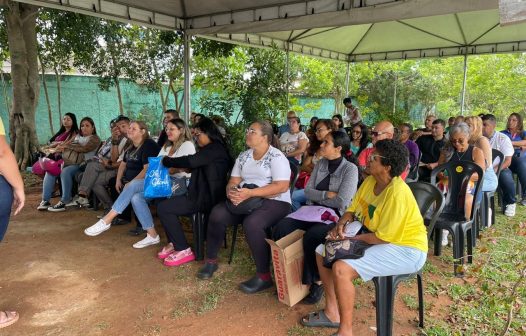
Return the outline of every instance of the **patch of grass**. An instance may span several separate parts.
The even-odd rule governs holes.
[[[498,212],[495,225],[482,233],[474,253],[474,263],[465,268],[464,282],[449,283],[446,288],[447,295],[451,297],[453,303],[447,307],[448,314],[443,322],[429,317],[424,331],[426,335],[500,335],[505,329],[508,335],[526,335],[526,308],[523,301],[526,296],[526,243],[526,223],[522,222],[526,216],[526,207],[517,206],[517,215],[513,218],[506,218]],[[426,289],[428,293],[440,295],[440,284],[448,283],[439,279],[439,283],[429,282]]]
[[[412,295],[408,294],[404,294],[403,296],[402,294],[402,299],[405,304],[409,309],[414,310],[418,310],[418,305],[419,307],[418,300],[418,299]]]
[[[97,324],[96,323],[96,327],[100,330],[105,330],[109,328],[110,326],[109,322],[103,321],[101,322]]]
[[[296,336],[319,335],[323,335],[323,333],[316,328],[304,327],[299,325],[295,325],[287,330],[287,336]]]

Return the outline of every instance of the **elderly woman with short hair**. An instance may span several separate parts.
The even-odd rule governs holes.
[[[408,151],[404,145],[394,140],[381,140],[376,143],[375,152],[370,155],[367,163],[370,174],[363,182],[346,213],[340,219],[336,227],[330,231],[327,238],[331,240],[345,239],[344,230],[347,223],[357,220],[361,222],[368,232],[359,234],[349,239],[362,241],[371,245],[360,259],[342,259],[335,261],[331,270],[323,265],[323,244],[317,248],[318,267],[325,290],[326,304],[325,309],[305,316],[300,322],[306,326],[315,326],[338,327],[337,335],[345,336],[352,335],[355,288],[352,281],[359,278],[367,282],[374,277],[413,273],[422,268],[426,260],[428,247],[426,229],[416,201],[410,189],[400,176],[406,168],[408,160]]]

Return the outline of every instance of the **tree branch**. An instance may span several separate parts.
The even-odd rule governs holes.
[[[505,336],[507,333],[511,325],[511,323],[513,319],[513,311],[514,307],[515,299],[513,299],[513,300],[510,304],[509,311],[508,309],[507,322],[505,328],[500,335],[501,336]],[[510,297],[515,298],[516,297],[516,293],[519,286],[525,278],[526,276],[526,265],[522,270],[519,278],[514,285]]]

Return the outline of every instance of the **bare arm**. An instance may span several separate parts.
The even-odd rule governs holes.
[[[0,174],[2,174],[6,180],[13,188],[15,209],[14,215],[18,214],[23,207],[25,202],[25,196],[23,182],[18,167],[15,156],[14,155],[6,141],[4,136],[0,134]]]
[[[298,141],[298,148],[294,151],[290,152],[285,155],[288,157],[294,157],[300,155],[301,155],[306,151],[308,144],[308,140],[306,139],[302,139]]]
[[[313,156],[309,155],[305,155],[301,165],[300,170],[305,172],[308,173],[312,173],[314,166],[314,165],[312,162]]]

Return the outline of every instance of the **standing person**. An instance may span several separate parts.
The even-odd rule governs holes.
[[[522,199],[520,203],[521,204],[526,206],[526,131],[524,130],[523,117],[518,113],[513,113],[508,117],[506,129],[501,132],[509,137],[514,148],[514,154],[511,163],[509,167],[510,171],[516,174],[520,182],[522,189],[520,192]]]
[[[291,172],[289,162],[280,150],[272,146],[275,140],[270,123],[266,121],[258,121],[251,124],[246,133],[246,143],[250,148],[239,155],[233,168],[226,190],[228,201],[220,203],[214,207],[210,215],[207,236],[207,255],[205,264],[198,273],[198,277],[202,279],[209,279],[218,268],[217,257],[222,244],[227,226],[231,223],[242,223],[247,241],[256,265],[256,275],[239,285],[240,290],[248,294],[255,293],[271,287],[272,283],[270,271],[270,248],[265,239],[267,235],[266,230],[274,225],[289,213],[291,201],[289,187],[289,183]],[[240,213],[235,213],[235,209],[241,202],[255,197],[260,198],[260,204],[246,212]]]
[[[347,124],[352,125],[362,122],[362,117],[359,111],[358,107],[354,106],[352,102],[352,97],[348,97],[343,99],[343,103],[346,108],[345,119],[347,123]]]
[[[15,157],[5,139],[5,130],[1,118],[0,121],[0,208],[0,242],[2,241],[8,226],[10,215],[13,204],[15,206],[14,215],[18,215],[25,203],[25,196],[23,183]],[[20,315],[15,311],[9,311],[0,311],[0,329],[8,326],[18,321]]]
[[[199,148],[198,152],[193,155],[172,158],[164,156],[163,165],[170,168],[185,169],[190,169],[191,175],[187,194],[157,201],[157,212],[169,243],[158,253],[158,257],[164,260],[164,266],[178,266],[195,260],[195,256],[187,241],[180,221],[178,216],[187,216],[199,212],[208,214],[215,205],[224,201],[226,197],[224,192],[227,181],[227,173],[231,166],[231,159],[225,141],[213,121],[208,118],[203,118],[195,126],[197,144]],[[211,226],[207,225],[209,230]]]
[[[351,135],[350,149],[355,157],[359,157],[359,156],[364,149],[369,148],[373,146],[371,142],[369,142],[369,133],[368,129],[366,125],[362,123],[357,123],[352,126]]]
[[[162,129],[159,135],[157,141],[157,145],[158,143],[159,147],[163,147],[167,139],[166,129],[168,121],[179,118],[179,112],[176,110],[171,109],[167,109],[164,113],[162,124]]]
[[[289,131],[282,134],[279,140],[282,152],[283,152],[289,161],[297,166],[301,163],[303,153],[306,151],[309,141],[308,137],[305,133],[301,131],[301,122],[299,117],[293,117],[288,119],[288,122],[290,127]]]
[[[444,135],[445,122],[441,119],[437,119],[433,121],[432,128],[432,134],[419,137],[416,142],[422,154],[419,170],[419,180],[429,182],[431,171],[438,166],[438,161],[440,157],[440,153],[446,142]]]
[[[75,175],[79,168],[80,164],[92,158],[101,141],[96,132],[94,121],[90,117],[86,117],[81,120],[81,126],[80,133],[73,139],[64,142],[56,147],[56,151],[61,154],[64,161],[64,166],[60,174],[61,187],[62,195],[60,201],[52,207],[49,201],[52,195],[57,177],[46,172],[43,183],[42,200],[37,209],[40,210],[47,210],[51,212],[60,212],[66,210],[66,205],[72,201],[72,189]],[[76,201],[75,203],[70,205],[76,205]]]

